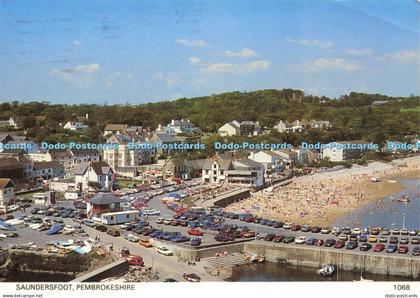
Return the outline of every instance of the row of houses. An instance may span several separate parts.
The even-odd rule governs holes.
[[[261,128],[258,122],[249,121],[245,121],[239,122],[235,120],[225,124],[218,129],[218,134],[222,136],[253,136],[261,134],[262,132]],[[274,129],[282,133],[288,133],[301,132],[309,128],[319,129],[323,129],[330,128],[332,124],[328,121],[318,120],[296,120],[290,123],[289,122],[280,120],[275,126],[274,124]]]

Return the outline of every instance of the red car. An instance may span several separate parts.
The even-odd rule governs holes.
[[[254,220],[254,218],[250,216],[249,217],[245,217],[244,221],[247,222],[253,222]]]
[[[340,249],[344,247],[345,245],[345,241],[343,240],[339,240],[335,243],[334,247],[338,249]]]
[[[374,252],[380,252],[384,250],[385,249],[385,245],[381,243],[379,243],[375,245],[373,249]]]
[[[128,264],[131,266],[143,266],[144,264],[143,258],[137,255],[132,255],[129,250],[128,248],[125,248],[121,249],[121,258],[122,258],[128,261]]]
[[[409,250],[407,246],[401,245],[400,245],[398,249],[398,253],[402,254],[406,254],[408,251]]]
[[[299,231],[301,229],[301,225],[297,224],[293,224],[291,228],[292,231]]]
[[[282,242],[285,237],[283,236],[285,235],[277,235],[273,238],[273,242]]]
[[[197,229],[190,229],[188,231],[187,229],[187,233],[190,235],[199,236],[201,236],[205,234],[201,231]]]
[[[323,246],[324,242],[322,239],[317,239],[315,243],[313,244],[316,246]]]

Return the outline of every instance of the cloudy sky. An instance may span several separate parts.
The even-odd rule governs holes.
[[[40,100],[63,103],[136,103],[205,95],[229,91],[247,91],[271,88],[299,88],[310,94],[335,97],[353,91],[403,96],[420,93],[419,64],[419,29],[420,3],[414,0],[351,1],[223,0],[176,0],[172,1],[126,0],[0,0],[0,102]]]

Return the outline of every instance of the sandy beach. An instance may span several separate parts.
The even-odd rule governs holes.
[[[420,156],[403,159],[391,163],[373,162],[365,166],[354,166],[350,169],[346,169],[334,172],[320,173],[296,178],[288,185],[276,188],[273,194],[269,195],[265,194],[261,191],[252,194],[251,198],[232,204],[225,208],[228,211],[242,213],[249,211],[258,216],[274,220],[279,220],[302,224],[329,226],[338,218],[351,211],[369,202],[393,195],[403,190],[403,185],[393,179],[396,177],[406,177],[415,178],[420,177]],[[371,177],[381,177],[380,182],[372,182]]]

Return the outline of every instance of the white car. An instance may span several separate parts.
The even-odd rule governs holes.
[[[291,229],[292,225],[292,223],[290,223],[286,222],[285,224],[284,222],[283,228],[286,229]]]
[[[296,244],[302,244],[306,243],[306,239],[308,239],[304,236],[301,236],[295,239],[295,241]]]
[[[164,220],[164,219],[160,217],[161,218],[157,218],[156,221],[157,224],[163,224]]]
[[[331,231],[331,229],[327,227],[325,227],[321,229],[321,234],[329,234]]]
[[[144,209],[146,210],[142,210],[142,215],[153,216],[160,215],[160,211],[155,209]]]
[[[167,248],[162,246],[157,246],[156,248],[157,252],[161,254],[166,256],[170,256],[173,255],[173,252]]]
[[[139,237],[133,234],[129,234],[125,236],[125,239],[131,242],[137,242],[141,239]]]
[[[359,235],[361,234],[361,232],[360,228],[355,228],[352,230],[352,234]]]
[[[347,241],[348,240],[348,236],[344,234],[341,234],[339,237],[340,240],[344,240]]]

